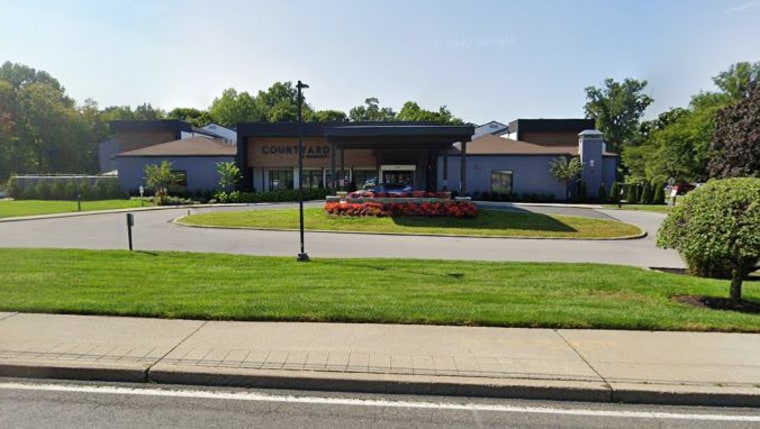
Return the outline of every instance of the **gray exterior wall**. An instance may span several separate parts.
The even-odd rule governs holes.
[[[140,185],[145,186],[144,177],[144,166],[150,164],[159,164],[165,160],[173,163],[173,169],[187,171],[187,191],[206,190],[215,190],[219,179],[216,167],[216,162],[234,162],[234,156],[208,156],[206,157],[120,157],[116,159],[119,172],[119,182],[122,189],[129,191],[138,189]]]
[[[579,144],[579,152],[583,168],[582,177],[586,184],[587,193],[589,197],[594,198],[598,196],[598,191],[600,186],[604,181],[604,167],[602,159],[602,151],[604,142],[600,139],[592,139],[581,137]]]
[[[611,189],[612,185],[616,180],[617,174],[616,175],[619,157],[609,156],[607,157],[603,157],[603,165],[604,167],[602,175],[602,179],[608,193]]]
[[[99,163],[99,169],[101,173],[111,171],[117,169],[116,162],[113,158],[119,151],[118,141],[112,139],[100,143],[98,147]]]
[[[566,199],[566,185],[553,177],[549,171],[549,162],[556,156],[532,155],[510,155],[506,156],[494,155],[470,155],[467,159],[467,193],[491,191],[491,171],[496,170],[511,170],[513,174],[513,193],[535,193],[552,194],[558,200]],[[452,190],[459,190],[460,178],[460,156],[449,156],[448,163],[448,174],[447,189]],[[443,190],[443,157],[438,159],[438,188]]]
[[[470,155],[467,159],[467,193],[491,191],[491,171],[496,170],[511,170],[513,174],[513,193],[520,194],[530,193],[545,194],[552,194],[556,200],[563,201],[567,199],[566,186],[551,175],[549,171],[549,163],[557,155]],[[602,162],[597,164],[602,167],[601,177],[608,193],[616,177],[618,157],[603,157]],[[452,191],[459,189],[460,179],[460,166],[459,156],[449,156],[447,188]],[[438,189],[443,189],[443,157],[438,159]],[[598,180],[593,188],[587,184],[587,188],[590,196],[596,196],[599,186]]]

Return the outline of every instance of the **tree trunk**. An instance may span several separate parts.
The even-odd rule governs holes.
[[[731,300],[737,302],[741,300],[742,284],[744,276],[743,270],[735,268],[732,271],[732,278],[730,292],[730,296]]]

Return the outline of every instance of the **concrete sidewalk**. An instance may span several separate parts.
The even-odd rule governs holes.
[[[760,406],[760,335],[748,334],[488,328],[405,325],[315,323],[229,322],[10,313],[0,313],[0,376],[263,387],[393,393],[461,395],[549,399],[708,405]]]

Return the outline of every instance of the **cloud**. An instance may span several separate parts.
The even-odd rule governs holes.
[[[757,2],[751,2],[740,5],[739,5],[728,8],[724,10],[724,13],[734,13],[742,11],[753,8],[757,5]]]

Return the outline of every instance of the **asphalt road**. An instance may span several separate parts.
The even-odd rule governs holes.
[[[171,386],[156,387],[140,385],[50,382],[0,379],[0,427],[27,428],[117,428],[126,427],[157,428],[162,427],[200,428],[219,427],[314,428],[395,427],[442,428],[449,427],[592,428],[756,428],[760,423],[760,411],[753,409],[682,407],[510,400],[483,398],[395,396],[315,392],[206,388]]]
[[[564,240],[401,236],[327,233],[306,233],[306,251],[312,257],[351,257],[510,261],[561,262],[595,262],[650,267],[682,267],[683,263],[675,252],[656,248],[654,236],[664,216],[658,213],[546,207],[523,207],[518,209],[523,210],[614,218],[640,226],[650,234],[646,238],[633,240]],[[135,212],[134,244],[137,250],[169,250],[281,256],[295,256],[299,248],[299,236],[297,231],[265,231],[192,228],[173,224],[172,220],[187,214],[218,210],[258,210],[292,205],[265,205],[232,208],[173,209]],[[125,249],[127,245],[125,213],[114,213],[62,218],[6,222],[0,222],[0,247],[84,248],[89,249]]]

